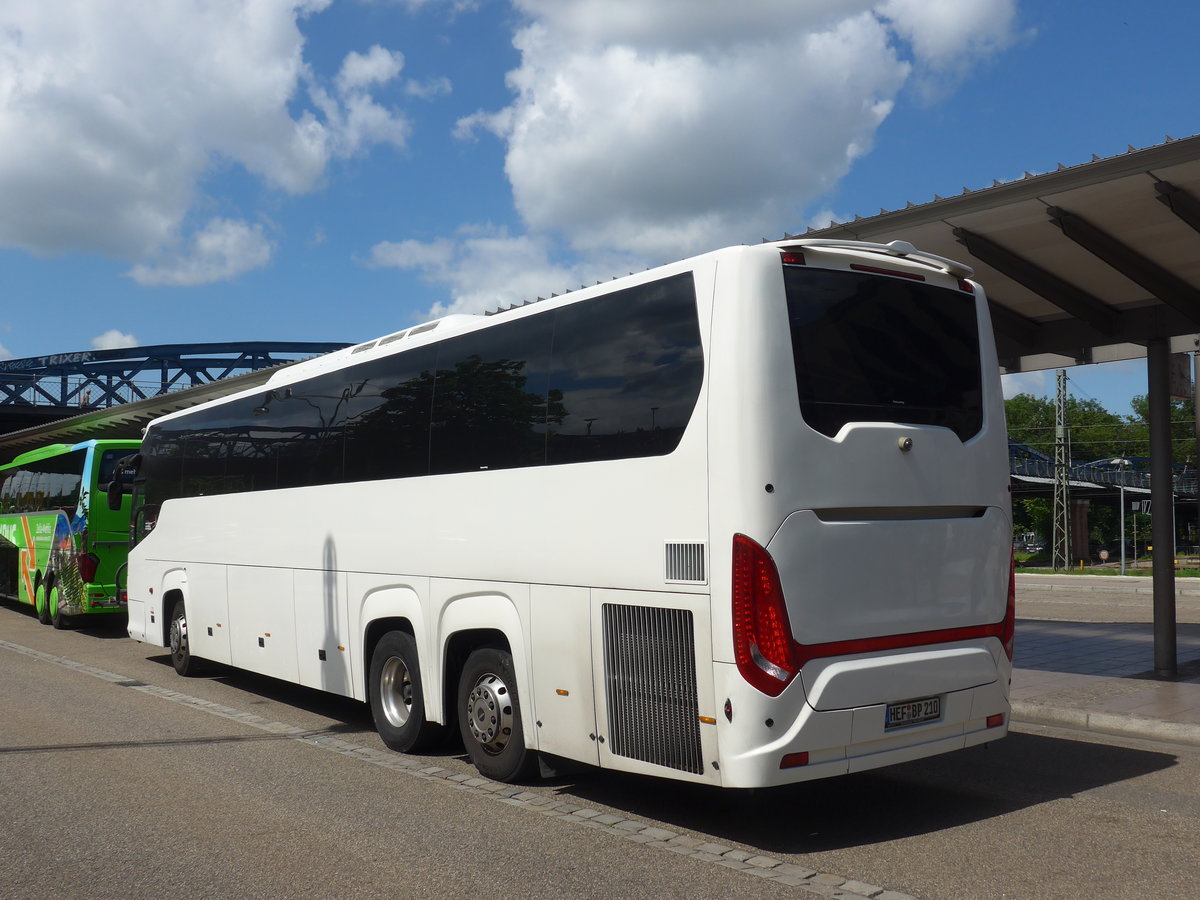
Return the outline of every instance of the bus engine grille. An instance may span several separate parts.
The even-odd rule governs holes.
[[[604,604],[602,615],[610,749],[614,754],[697,774],[703,773],[694,651],[692,612],[683,610]]]

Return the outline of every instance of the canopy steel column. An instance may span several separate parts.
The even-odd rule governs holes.
[[[1153,572],[1154,660],[1156,676],[1173,678],[1177,673],[1177,655],[1174,565],[1175,541],[1173,515],[1173,457],[1170,426],[1169,341],[1164,338],[1157,338],[1147,343],[1148,401],[1150,441],[1150,460],[1153,550],[1152,556]]]

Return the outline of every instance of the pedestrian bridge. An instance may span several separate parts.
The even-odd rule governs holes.
[[[1149,457],[1132,457],[1119,460],[1073,463],[1068,470],[1068,482],[1071,493],[1082,498],[1097,494],[1112,495],[1124,490],[1132,494],[1144,494],[1148,498],[1151,487],[1150,462]],[[1023,493],[1052,493],[1055,479],[1055,461],[1046,454],[1026,445],[1009,441],[1009,460],[1014,494]],[[1172,469],[1172,489],[1177,499],[1197,497],[1197,469],[1177,462]]]

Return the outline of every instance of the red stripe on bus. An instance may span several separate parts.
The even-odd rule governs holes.
[[[807,645],[796,643],[795,648],[799,656],[801,666],[815,659],[911,648],[992,637],[1002,640],[1006,622],[1002,621],[991,625],[961,627],[897,635],[891,635]]]

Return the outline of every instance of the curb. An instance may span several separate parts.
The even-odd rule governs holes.
[[[1099,712],[1090,712],[1083,709],[1048,706],[1036,703],[1013,701],[1012,705],[1012,720],[1025,724],[1040,724],[1106,734],[1141,738],[1200,746],[1200,724],[1169,722],[1141,717]]]
[[[1050,575],[1024,575],[1018,571],[1016,575],[1016,587],[1036,590],[1116,593],[1153,594],[1153,581],[1150,577],[1134,576]],[[1191,578],[1183,579],[1177,578],[1174,594],[1177,598],[1200,596],[1200,579]],[[1042,579],[1056,579],[1051,581]]]

